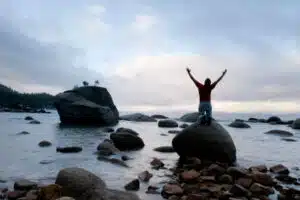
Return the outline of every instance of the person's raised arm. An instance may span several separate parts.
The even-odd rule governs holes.
[[[200,83],[192,76],[191,71],[189,68],[186,68],[188,74],[191,79],[195,84],[197,87],[202,86],[204,86]]]
[[[220,77],[212,84],[212,88],[213,88],[220,82],[227,72],[227,69],[225,69]]]

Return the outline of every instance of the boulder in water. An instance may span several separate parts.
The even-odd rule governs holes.
[[[116,132],[118,133],[113,133],[110,135],[110,139],[112,140],[114,144],[118,149],[122,151],[127,150],[136,150],[140,149],[144,147],[144,143],[142,139],[138,136],[134,135],[130,133],[124,132]]]
[[[185,123],[183,125],[182,123],[179,127],[183,129],[188,127],[189,125]]]
[[[183,130],[173,138],[172,145],[174,149],[180,156],[185,157],[197,157],[201,159],[215,161],[230,163],[234,163],[236,160],[236,148],[234,143],[229,133],[219,124],[213,119],[210,126],[199,125],[195,123]]]
[[[52,143],[48,141],[44,140],[38,143],[40,144],[37,144],[41,147],[48,147],[52,145]]]
[[[137,122],[156,122],[157,120],[155,118],[145,115],[141,113],[133,113],[135,114],[131,114],[120,116],[120,120],[132,121]]]
[[[86,124],[104,126],[114,125],[118,123],[119,115],[118,109],[116,107],[110,94],[106,88],[94,86],[84,86],[86,87],[81,87],[61,93],[56,96],[56,100],[54,104],[59,114],[61,123],[66,124]]]
[[[259,119],[255,118],[252,117],[248,119],[248,122],[252,122],[255,123],[259,121],[257,120]]]
[[[139,134],[135,131],[131,129],[122,127],[121,127],[117,129],[116,132],[117,133],[128,133],[138,136]]]
[[[275,124],[280,123],[283,121],[277,116],[272,116],[268,118],[267,123],[277,123]]]
[[[291,127],[294,129],[300,129],[300,118],[297,119],[292,123]]]
[[[41,122],[37,120],[33,120],[28,123],[30,124],[41,124]]]
[[[153,150],[158,152],[169,153],[175,152],[172,146],[162,146],[160,147],[154,148]]]
[[[192,123],[196,122],[199,116],[199,112],[191,112],[193,113],[188,113],[180,117],[180,120],[184,122],[187,122]]]
[[[235,121],[231,123],[228,125],[229,127],[238,128],[251,128],[250,125],[249,125],[246,123],[242,121],[239,121],[235,120]]]
[[[108,156],[112,155],[113,154],[119,153],[120,151],[121,150],[117,149],[113,143],[113,141],[109,140],[104,140],[103,142],[98,145],[97,150],[99,155]]]
[[[158,122],[158,126],[160,127],[167,128],[173,128],[178,127],[178,123],[177,122],[173,120],[165,119],[166,120],[161,120]]]
[[[34,118],[30,116],[27,116],[23,119],[30,121],[30,120],[34,120]]]

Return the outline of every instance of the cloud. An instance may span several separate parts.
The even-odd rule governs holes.
[[[135,20],[132,24],[133,29],[139,32],[143,32],[142,33],[149,31],[154,25],[158,23],[158,22],[155,16],[145,15],[136,15]]]

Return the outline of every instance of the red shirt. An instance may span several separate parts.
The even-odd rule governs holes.
[[[200,102],[204,102],[205,101],[210,102],[211,100],[211,91],[214,89],[215,85],[216,84],[212,84],[208,86],[202,84],[198,82],[197,81],[196,85],[198,89]]]

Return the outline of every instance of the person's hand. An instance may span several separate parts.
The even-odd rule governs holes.
[[[187,72],[190,73],[192,71],[188,68],[186,68]]]
[[[223,76],[224,75],[227,73],[227,69],[226,68],[223,72]]]

